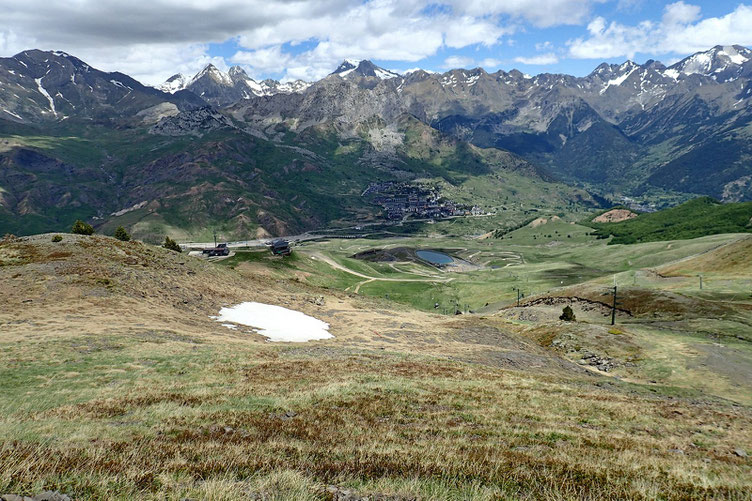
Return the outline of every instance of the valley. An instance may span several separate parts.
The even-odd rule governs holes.
[[[329,499],[333,496],[379,496],[394,499],[425,499],[522,497],[651,498],[659,491],[665,499],[719,497],[742,498],[751,486],[747,473],[752,396],[752,237],[744,234],[719,234],[688,240],[612,246],[570,216],[540,218],[498,238],[427,234],[371,239],[329,239],[300,241],[289,257],[272,256],[266,248],[236,248],[232,256],[214,263],[138,242],[121,242],[108,237],[64,234],[58,243],[49,234],[0,240],[0,300],[9,307],[0,312],[0,492],[26,492],[41,486],[80,498],[216,498]],[[303,343],[271,343],[252,328],[213,319],[220,309],[248,301],[284,306],[326,323],[333,338]],[[416,252],[427,248],[478,267],[471,270],[432,265]],[[610,326],[610,289],[616,283],[620,292],[615,326]],[[577,321],[558,320],[565,305],[571,305]]]
[[[49,500],[156,499],[391,501],[464,499],[748,499],[752,488],[752,165],[750,161],[752,51],[739,45],[720,45],[665,66],[659,62],[603,64],[586,76],[475,69],[390,71],[365,60],[348,60],[317,81],[253,79],[238,65],[225,72],[210,62],[193,77],[179,74],[151,88],[122,73],[100,71],[66,52],[30,50],[0,60],[0,382],[0,501],[52,490]]]
[[[668,67],[658,62],[603,64],[583,78],[559,74],[526,75],[516,70],[489,73],[481,68],[453,69],[440,74],[417,70],[400,74],[380,68],[367,60],[346,62],[316,82],[255,81],[238,65],[225,72],[210,64],[192,78],[177,74],[161,87],[147,87],[121,73],[106,73],[65,52],[30,50],[0,60],[0,142],[0,233],[28,234],[64,230],[71,220],[86,219],[106,234],[121,224],[140,239],[156,244],[167,234],[182,241],[206,241],[215,230],[223,240],[249,240],[404,217],[408,213],[434,218],[468,211],[506,213],[483,232],[508,230],[525,221],[531,210],[584,211],[626,203],[637,209],[662,209],[705,195],[726,202],[750,201],[749,143],[752,52],[742,46],[717,46],[687,57]],[[415,196],[425,188],[432,195],[401,201],[398,191],[408,186]],[[367,192],[374,186],[391,186],[392,193]]]

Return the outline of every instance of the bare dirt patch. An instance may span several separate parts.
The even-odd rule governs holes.
[[[613,223],[625,221],[631,219],[638,217],[637,213],[624,209],[613,209],[598,216],[592,220],[592,222],[599,223]]]

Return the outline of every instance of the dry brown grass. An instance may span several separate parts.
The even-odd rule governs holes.
[[[445,319],[327,291],[324,307],[307,300],[314,290],[288,280],[264,284],[205,263],[136,244],[112,245],[105,239],[84,240],[86,254],[75,237],[54,250],[73,254],[53,261],[44,244],[28,263],[0,267],[0,299],[13,307],[0,312],[0,492],[32,493],[45,489],[61,490],[78,499],[255,499],[331,499],[330,484],[366,495],[387,495],[407,499],[746,499],[752,487],[749,459],[733,454],[738,447],[752,452],[751,409],[712,399],[691,399],[574,371],[535,341],[549,339],[543,329],[526,338],[523,330],[498,319]],[[308,311],[330,322],[336,339],[296,346],[265,344],[259,336],[220,328],[208,318],[223,303],[253,299],[271,301]],[[518,370],[497,369],[492,354],[524,353],[536,363]]]

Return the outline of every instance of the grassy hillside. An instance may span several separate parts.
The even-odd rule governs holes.
[[[700,197],[673,208],[663,210],[653,213],[642,214],[637,218],[617,223],[602,223],[584,222],[583,224],[596,229],[596,235],[605,238],[612,236],[610,244],[629,244],[645,242],[690,239],[708,235],[727,233],[752,232],[752,202],[722,204],[709,197]]]
[[[326,226],[350,226],[355,222],[378,221],[380,209],[359,195],[371,181],[429,180],[444,187],[447,195],[463,203],[498,206],[505,200],[513,200],[512,213],[534,206],[564,207],[593,203],[586,192],[555,183],[519,157],[494,149],[480,149],[444,136],[418,121],[406,119],[395,134],[397,144],[382,151],[368,141],[369,134],[344,140],[328,126],[312,128],[299,135],[288,132],[280,142],[270,141],[233,129],[216,130],[199,137],[167,137],[147,133],[146,127],[116,129],[98,125],[69,122],[42,131],[20,130],[14,134],[0,133],[0,233],[24,234],[66,230],[75,219],[88,219],[104,233],[110,234],[115,227],[122,224],[138,238],[154,242],[162,240],[167,233],[181,240],[210,240],[214,229],[222,239],[244,239],[297,233]]]
[[[631,325],[612,332],[596,317],[569,327],[555,321],[508,320],[500,316],[443,316],[421,312],[384,300],[315,287],[304,282],[317,271],[312,268],[284,280],[273,280],[311,260],[301,254],[289,261],[271,257],[268,252],[237,257],[224,267],[136,242],[118,242],[109,238],[66,235],[56,244],[49,234],[0,242],[0,302],[8,307],[0,310],[0,492],[30,495],[50,488],[78,499],[263,499],[276,500],[389,499],[393,500],[600,499],[743,499],[750,490],[749,460],[734,451],[752,451],[750,408],[684,384],[692,366],[704,381],[725,381],[726,377],[707,372],[722,364],[704,362],[701,349],[739,351],[734,367],[744,367],[746,344],[724,339],[724,346],[679,332],[633,333]],[[230,329],[209,318],[223,305],[249,300],[284,305],[329,322],[334,339],[303,344],[270,343],[247,327]],[[558,345],[574,340],[599,354],[605,345],[613,361],[624,351],[635,366],[613,369],[622,379],[583,367]],[[414,277],[420,269],[402,265],[397,271],[362,262],[357,272]],[[519,265],[564,251],[544,246],[513,260]],[[745,394],[744,373],[734,369],[737,386],[722,389]],[[604,242],[590,242],[606,254]]]

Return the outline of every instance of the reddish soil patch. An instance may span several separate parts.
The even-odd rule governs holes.
[[[638,216],[635,213],[625,209],[613,209],[593,219],[593,222],[598,223],[612,223],[619,222],[635,218]]]

